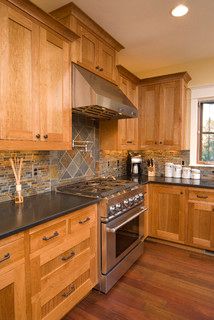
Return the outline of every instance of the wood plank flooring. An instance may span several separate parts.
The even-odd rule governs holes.
[[[214,258],[197,253],[193,253],[188,251],[157,243],[146,242],[144,254],[121,279],[113,289],[106,295],[93,291],[62,320],[210,320],[214,320]]]

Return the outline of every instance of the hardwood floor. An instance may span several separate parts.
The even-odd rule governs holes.
[[[94,291],[72,310],[63,320],[139,320],[214,320],[214,258],[197,253],[195,253],[165,245],[146,241],[144,254],[121,279],[115,287],[106,295]]]

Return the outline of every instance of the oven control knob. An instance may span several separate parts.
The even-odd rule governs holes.
[[[129,203],[129,200],[127,199],[125,200],[124,201],[124,206],[127,207],[128,207]]]
[[[143,200],[144,198],[144,197],[143,193],[140,193],[139,196],[140,200]]]
[[[129,198],[129,203],[133,203],[134,199],[135,198]]]
[[[140,198],[139,195],[137,195],[134,197],[134,201],[137,202],[138,202]]]
[[[119,203],[116,204],[116,209],[120,209],[121,208],[121,204]]]
[[[114,213],[116,209],[117,208],[113,205],[114,206],[110,206],[109,209],[111,213]]]

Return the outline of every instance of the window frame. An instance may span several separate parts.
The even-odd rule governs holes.
[[[214,134],[211,132],[203,132],[202,128],[203,126],[203,122],[202,124],[203,118],[203,104],[208,103],[213,103],[214,105],[214,99],[207,99],[209,100],[203,99],[205,100],[199,100],[198,103],[198,126],[197,143],[197,162],[198,164],[207,165],[214,165],[214,161],[202,161],[202,138],[203,134]]]

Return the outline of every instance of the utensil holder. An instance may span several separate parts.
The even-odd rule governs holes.
[[[156,172],[155,165],[151,166],[149,166],[148,169],[148,176],[150,177],[154,177]]]

